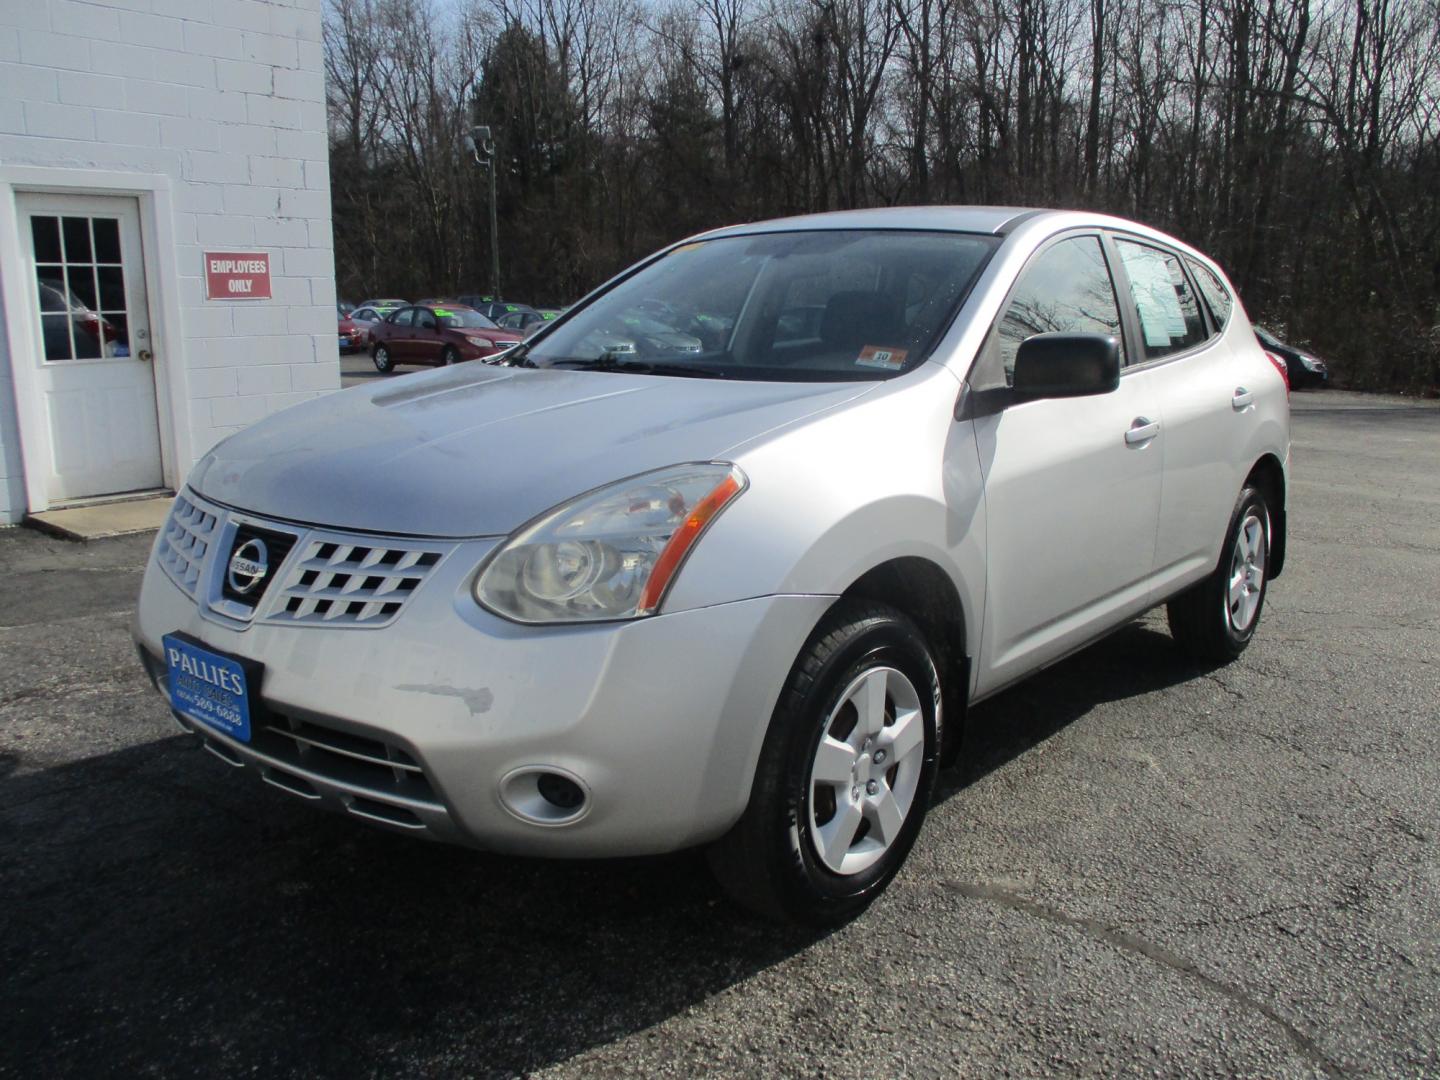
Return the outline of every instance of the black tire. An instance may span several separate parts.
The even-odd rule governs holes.
[[[1219,562],[1207,578],[1167,603],[1167,616],[1172,635],[1183,651],[1204,662],[1227,663],[1237,658],[1248,645],[1258,627],[1269,579],[1271,516],[1263,491],[1248,485],[1241,491],[1229,523]],[[1237,572],[1244,576],[1243,600],[1232,604],[1231,585]],[[1259,543],[1248,545],[1242,531],[1258,527]],[[1245,547],[1257,547],[1253,557],[1246,557]],[[1254,579],[1258,569],[1258,586]]]
[[[393,372],[395,366],[390,356],[388,348],[382,344],[375,347],[372,353],[372,359],[377,370],[382,374],[389,374]]]
[[[841,600],[822,619],[797,659],[779,699],[760,756],[747,809],[738,823],[708,850],[709,864],[720,885],[740,904],[773,920],[821,926],[840,925],[862,912],[889,884],[909,853],[927,811],[937,768],[941,729],[940,682],[930,646],[915,624],[900,612],[879,603]],[[838,873],[825,864],[813,829],[812,800],[825,793],[817,786],[813,792],[811,772],[823,734],[836,732],[847,691],[866,673],[881,669],[900,673],[915,692],[924,737],[919,756],[914,792],[894,839],[873,864],[853,873]],[[881,797],[890,795],[902,753],[897,750]],[[893,724],[895,704],[886,692],[885,724]],[[863,821],[853,843],[861,843],[871,827]],[[842,811],[831,805],[831,820]]]
[[[442,352],[441,357],[441,362],[443,366],[452,366],[460,362],[460,356],[457,350],[452,346],[446,346]]]

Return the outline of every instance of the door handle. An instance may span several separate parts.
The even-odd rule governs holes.
[[[138,359],[142,362],[151,362],[153,359],[153,354],[151,350],[147,349],[140,349],[137,355]]]
[[[1135,419],[1130,427],[1125,433],[1125,443],[1132,446],[1147,443],[1159,433],[1160,423],[1142,416]]]
[[[1232,397],[1232,408],[1238,411],[1242,410],[1252,404],[1254,396],[1252,392],[1242,386],[1236,388]]]

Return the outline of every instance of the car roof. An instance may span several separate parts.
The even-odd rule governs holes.
[[[931,229],[1001,235],[1021,221],[1048,212],[1031,208],[996,206],[905,206],[829,212],[789,217],[726,227],[702,234],[707,238],[768,232],[829,229]]]

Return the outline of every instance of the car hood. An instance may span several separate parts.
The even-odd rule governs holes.
[[[880,384],[747,382],[561,370],[510,369],[472,363],[429,374],[407,376],[376,387],[357,387],[298,405],[259,422],[219,444],[196,465],[188,484],[201,495],[240,510],[302,523],[393,534],[456,537],[504,535],[554,505],[606,483],[671,464],[715,459],[737,444],[860,396]]]

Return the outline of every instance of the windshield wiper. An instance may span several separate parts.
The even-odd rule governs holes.
[[[491,357],[483,358],[482,362],[499,366],[536,367],[534,363],[526,358],[530,347],[528,343],[520,343],[501,353]]]
[[[562,358],[548,362],[543,366],[580,370],[611,371],[628,373],[686,377],[724,379],[730,377],[721,369],[686,363],[673,363],[636,360],[623,360],[610,352],[595,358]]]

